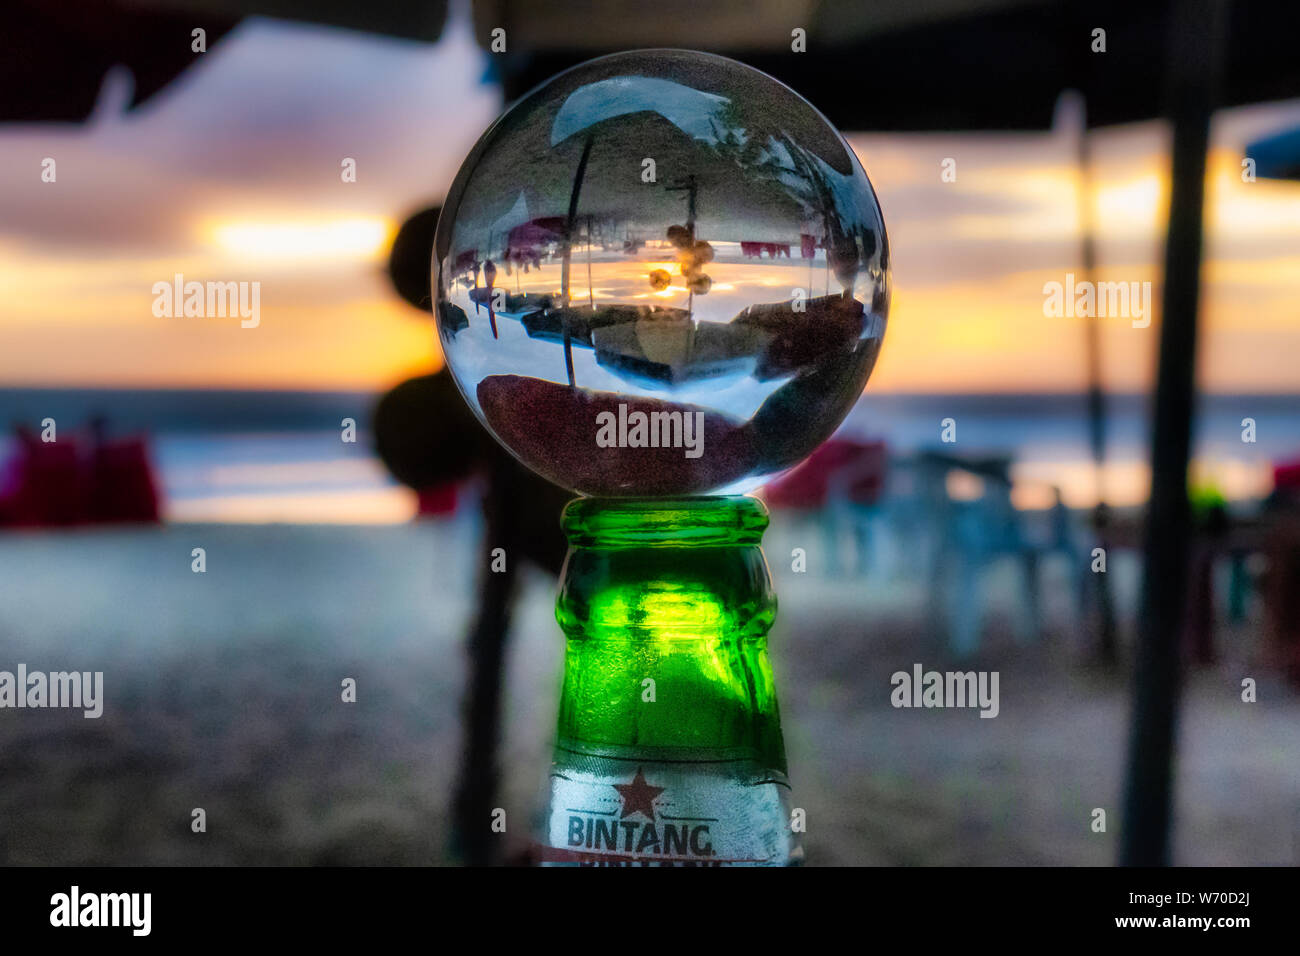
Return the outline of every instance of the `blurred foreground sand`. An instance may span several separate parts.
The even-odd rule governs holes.
[[[456,759],[462,652],[478,550],[470,521],[387,527],[212,526],[0,536],[0,669],[103,670],[107,703],[101,720],[61,711],[0,710],[0,862],[12,864],[423,864],[445,862],[446,812]],[[1003,617],[995,613],[982,655],[958,665],[924,634],[925,592],[915,584],[790,573],[787,555],[799,529],[777,526],[768,539],[782,609],[771,641],[797,805],[807,810],[809,864],[1110,864],[1115,859],[1127,717],[1127,679],[1090,674],[1078,665],[1063,568],[1047,589],[1049,637],[1025,648],[999,637]],[[1300,861],[1300,701],[1252,663],[1258,649],[1234,634],[1221,665],[1189,681],[1181,731],[1176,862],[1187,864],[1294,864]],[[553,582],[534,572],[527,580],[509,659],[503,799],[511,847],[525,842],[545,773],[562,646],[552,614]],[[973,710],[894,710],[889,675],[916,662],[935,669],[998,669],[1002,713],[990,721]],[[1259,704],[1240,703],[1240,677],[1259,679]],[[1092,807],[1107,808],[1108,833],[1094,835],[1089,827]],[[341,703],[340,681],[357,678],[358,703]],[[190,833],[191,809],[207,810],[208,833]],[[189,570],[194,546],[207,549],[207,573]],[[994,594],[1011,593],[996,571],[988,583]]]

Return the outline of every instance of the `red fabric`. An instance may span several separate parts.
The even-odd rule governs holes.
[[[457,485],[451,482],[427,487],[418,491],[418,516],[423,517],[441,516],[454,513],[457,500]]]
[[[25,439],[19,462],[20,478],[18,491],[12,512],[12,523],[22,526],[61,525],[83,522],[88,516],[88,488],[75,439],[65,438],[48,444],[34,438]]]
[[[4,466],[0,490],[0,525],[31,527],[117,522],[157,522],[160,518],[160,496],[144,438],[100,442],[90,449],[84,437],[62,431],[56,441],[47,443],[31,432],[20,431],[18,454]]]
[[[1300,490],[1300,459],[1274,464],[1274,485],[1276,489]]]
[[[160,518],[159,496],[148,455],[147,443],[141,438],[132,438],[101,443],[94,457],[91,498],[90,520],[101,522],[157,522]]]
[[[831,439],[823,444],[801,465],[767,486],[764,498],[773,507],[816,509],[826,505],[832,486],[844,494],[852,503],[875,504],[883,491],[887,462],[887,451],[884,442],[865,443],[846,439]]]

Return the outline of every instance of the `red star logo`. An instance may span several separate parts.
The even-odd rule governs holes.
[[[646,781],[640,767],[630,784],[612,785],[620,794],[624,804],[620,819],[625,818],[635,812],[641,812],[653,822],[655,821],[653,802],[666,788],[650,786]]]

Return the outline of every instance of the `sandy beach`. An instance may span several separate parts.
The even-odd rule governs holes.
[[[447,807],[459,746],[457,714],[477,549],[474,523],[461,521],[370,527],[196,525],[0,536],[0,668],[104,671],[105,714],[86,720],[79,711],[0,710],[0,862],[8,864],[437,864],[446,862]],[[958,667],[925,633],[926,593],[904,581],[791,573],[787,556],[802,530],[778,523],[767,540],[782,609],[771,642],[797,805],[807,810],[809,864],[1111,864],[1116,858],[1127,720],[1127,677],[1094,674],[1081,667],[1063,566],[1048,567],[1046,637],[1026,646],[1002,636],[1010,607],[995,607],[981,652],[959,668],[999,670],[1002,701],[997,719],[980,719],[977,711],[894,709],[889,675],[917,664],[940,669]],[[1225,635],[1222,663],[1188,679],[1178,765],[1176,863],[1294,865],[1300,861],[1300,701],[1263,670],[1250,628]],[[562,647],[552,614],[553,582],[532,571],[519,604],[509,662],[502,804],[511,851],[527,843],[547,765]],[[1257,676],[1259,702],[1241,703],[1241,677]],[[207,833],[191,833],[192,809],[206,810]],[[1107,811],[1107,833],[1091,832],[1092,809]],[[342,702],[341,681],[357,680],[357,703]],[[191,571],[191,550],[205,548],[207,572]],[[988,586],[995,595],[1011,592],[995,571]]]

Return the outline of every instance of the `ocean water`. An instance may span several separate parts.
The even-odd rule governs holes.
[[[1019,486],[1014,500],[1021,507],[1048,507],[1053,499],[1052,488],[1059,488],[1067,505],[1086,508],[1097,501],[1098,487],[1093,465],[1085,396],[1078,394],[973,394],[935,395],[875,394],[868,390],[845,422],[840,434],[880,439],[899,451],[933,448],[964,455],[1009,455],[1013,458],[1012,474]],[[1248,501],[1266,496],[1271,489],[1274,462],[1300,459],[1300,395],[1201,395],[1193,428],[1192,482],[1217,486],[1232,500]],[[1149,491],[1150,406],[1146,395],[1122,394],[1106,396],[1106,461],[1102,483],[1107,502],[1128,507],[1143,502]],[[954,420],[956,443],[949,445],[941,441],[944,419]],[[1244,421],[1253,421],[1253,433],[1248,433]]]
[[[79,430],[93,415],[103,415],[111,434],[147,433],[163,489],[168,519],[183,521],[382,523],[408,521],[416,512],[415,496],[392,479],[374,454],[367,424],[377,396],[366,393],[116,390],[8,390],[0,390],[0,419],[38,429],[42,418],[53,417],[63,433]],[[1048,507],[1057,488],[1070,506],[1086,507],[1096,500],[1084,396],[1054,394],[934,395],[878,394],[868,391],[841,428],[842,436],[884,440],[897,455],[931,447],[960,455],[1006,455],[1012,459],[1018,506]],[[1214,483],[1234,500],[1248,502],[1269,493],[1273,462],[1300,457],[1300,395],[1203,395],[1195,428],[1194,481]],[[1149,413],[1145,395],[1112,395],[1107,397],[1107,464],[1104,477],[1106,499],[1117,505],[1139,504],[1148,493]],[[356,442],[342,441],[342,420],[357,421]],[[940,440],[945,418],[955,422],[955,444]],[[1244,419],[1254,420],[1254,442],[1243,441]],[[0,459],[10,454],[12,438],[0,438]]]

